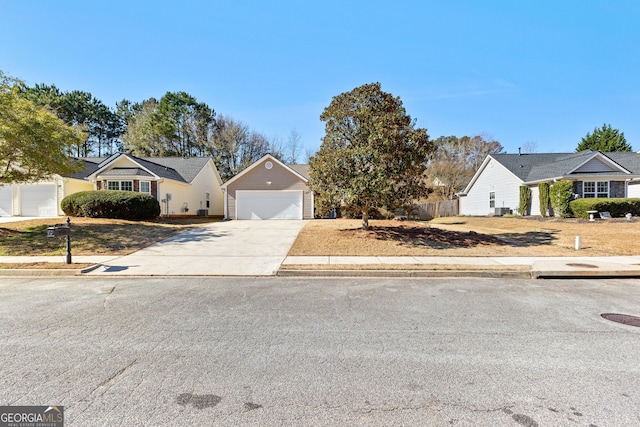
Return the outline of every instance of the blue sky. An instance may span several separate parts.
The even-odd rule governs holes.
[[[221,114],[242,121],[255,130],[285,142],[293,128],[297,130],[305,147],[315,152],[325,132],[319,116],[334,96],[366,83],[380,82],[383,90],[401,98],[409,114],[434,138],[443,135],[489,134],[512,153],[528,142],[537,145],[537,152],[572,152],[585,134],[607,122],[622,131],[635,150],[640,150],[640,4],[637,0],[443,1],[241,1],[44,1],[0,0],[0,41],[0,70],[29,84],[41,83],[54,84],[63,90],[86,90],[110,106],[124,98],[134,101],[161,96],[168,91],[186,91]]]

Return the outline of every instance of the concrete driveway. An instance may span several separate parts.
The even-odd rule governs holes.
[[[63,223],[65,219],[66,221],[66,216],[64,217],[58,217],[60,216],[52,217],[33,217],[11,216],[0,216],[0,224],[7,223],[11,223],[15,222],[31,220],[52,219],[60,219],[59,223]]]
[[[181,275],[269,276],[275,275],[300,231],[308,221],[282,220],[265,220],[261,221],[234,221],[218,222],[180,234],[129,255],[106,262],[89,274],[96,275],[158,275],[162,276]]]

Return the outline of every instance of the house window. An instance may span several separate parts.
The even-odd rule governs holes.
[[[205,195],[206,203],[206,207],[207,209],[210,208],[210,193],[206,192]]]
[[[140,181],[140,192],[143,193],[151,194],[151,188],[150,181]]]
[[[495,192],[490,192],[489,194],[489,198],[490,208],[495,208]]]
[[[583,184],[583,198],[609,198],[609,181],[584,181]]]
[[[107,189],[110,190],[133,191],[133,181],[108,181],[107,184]]]

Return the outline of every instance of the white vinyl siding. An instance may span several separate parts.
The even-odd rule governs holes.
[[[539,190],[537,184],[536,185],[530,186],[529,187],[531,191],[531,200],[530,215],[534,216],[538,216],[541,215],[540,210],[539,194]]]
[[[627,194],[626,196],[630,198],[640,198],[640,181],[632,181],[634,182],[629,182],[627,189]]]
[[[575,174],[580,173],[590,173],[597,172],[597,173],[618,171],[617,167],[615,169],[610,165],[597,158],[593,158],[588,162],[578,168],[571,173]]]
[[[509,208],[515,210],[519,203],[519,186],[522,185],[522,181],[495,160],[491,159],[469,190],[466,196],[460,197],[460,215],[489,215],[495,213],[495,208]],[[490,207],[489,194],[495,192],[494,207]]]

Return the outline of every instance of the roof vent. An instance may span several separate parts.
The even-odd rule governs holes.
[[[518,154],[521,155],[521,147],[518,147]]]

